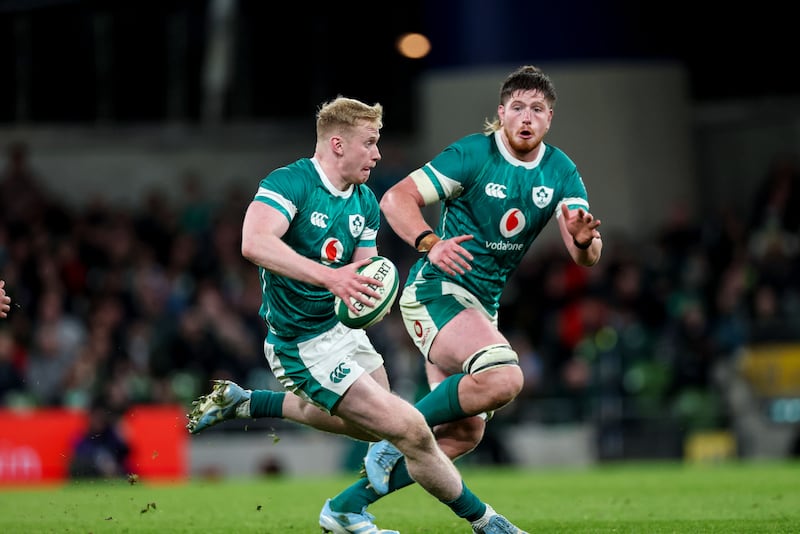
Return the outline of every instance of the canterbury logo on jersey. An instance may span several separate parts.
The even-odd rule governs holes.
[[[346,377],[352,371],[343,363],[341,363],[330,373],[329,378],[331,382],[337,384],[343,381]]]
[[[314,226],[321,228],[327,228],[328,215],[316,211],[311,213],[310,219],[310,223]]]
[[[532,193],[532,198],[535,205],[540,208],[543,208],[550,204],[553,198],[553,189],[548,187],[541,186],[533,188]]]
[[[507,198],[506,191],[506,186],[501,184],[494,183],[490,183],[485,186],[485,194],[488,196],[503,199]]]

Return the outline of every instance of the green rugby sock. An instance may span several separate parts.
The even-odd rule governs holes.
[[[369,485],[369,480],[365,477],[359,479],[350,486],[331,499],[330,504],[330,508],[336,512],[353,513],[360,514],[366,506],[376,501],[380,498]]]
[[[388,493],[392,492],[410,485],[415,482],[408,472],[405,457],[401,457],[395,466],[390,476],[388,487]]]
[[[460,404],[458,394],[458,385],[461,380],[466,375],[462,373],[458,373],[447,377],[436,387],[415,404],[416,408],[424,415],[429,426],[433,427],[440,424],[461,419],[468,416],[463,410]]]
[[[455,514],[471,522],[475,521],[481,518],[486,511],[486,505],[474,494],[466,486],[462,480],[462,493],[456,500],[448,502],[441,501],[452,509]]]
[[[287,392],[279,392],[268,390],[253,390],[250,399],[250,417],[255,418],[269,417],[278,418],[283,418],[283,401]]]

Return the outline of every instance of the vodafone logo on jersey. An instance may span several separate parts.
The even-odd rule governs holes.
[[[413,324],[414,334],[415,332],[416,337],[420,338],[422,337],[424,332],[423,329],[421,322],[419,320],[415,320]]]
[[[514,208],[507,211],[503,216],[500,222],[499,229],[502,236],[506,238],[512,237],[523,231],[526,225],[526,219],[522,211],[516,208]]]
[[[419,320],[415,320],[413,324],[413,330],[415,335],[417,339],[417,345],[420,347],[426,346],[428,338],[431,332],[431,328],[425,328]]]
[[[324,264],[329,264],[341,261],[343,254],[343,245],[338,239],[332,238],[325,239],[325,241],[321,250],[321,259]]]

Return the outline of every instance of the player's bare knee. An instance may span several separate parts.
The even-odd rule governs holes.
[[[463,371],[473,376],[476,382],[480,384],[485,391],[488,409],[495,409],[501,407],[510,402],[520,393],[524,384],[524,376],[518,364],[518,355],[508,344],[496,344],[487,346],[470,356],[463,364]]]
[[[498,368],[492,371],[492,380],[494,384],[493,390],[498,392],[499,397],[499,401],[511,402],[521,391],[524,383],[524,376],[519,366],[505,366],[507,367]]]
[[[402,432],[390,440],[400,451],[407,455],[414,451],[420,451],[429,449],[435,446],[435,440],[432,432],[421,413],[412,407],[401,415],[398,416],[404,418],[401,426]]]

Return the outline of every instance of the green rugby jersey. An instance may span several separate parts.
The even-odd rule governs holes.
[[[474,256],[472,271],[453,277],[440,270],[427,261],[427,255],[419,259],[411,268],[406,284],[418,283],[416,294],[419,299],[433,298],[443,291],[442,282],[458,283],[478,298],[491,314],[497,310],[502,292],[509,276],[517,267],[536,238],[563,202],[571,209],[583,208],[588,211],[587,192],[576,166],[562,150],[543,143],[538,159],[532,162],[521,162],[510,155],[497,132],[491,135],[474,133],[454,142],[423,167],[411,174],[420,188],[433,187],[442,203],[436,233],[444,239],[471,233],[475,238],[460,244]]]
[[[262,179],[254,199],[277,209],[291,222],[282,240],[301,255],[328,266],[338,268],[349,263],[357,247],[375,247],[380,220],[379,206],[373,191],[365,185],[356,185],[343,192],[333,187],[315,159],[303,158],[289,165],[276,169]],[[312,337],[333,327],[337,321],[334,311],[334,295],[327,289],[277,275],[259,266],[262,294],[262,304],[259,312],[269,327],[269,336],[276,336],[275,340],[299,340]]]

